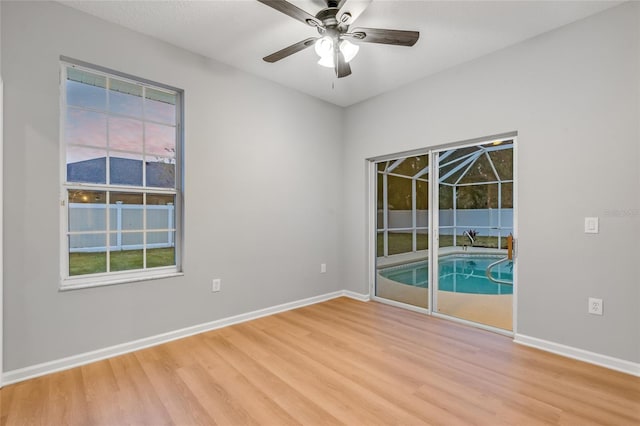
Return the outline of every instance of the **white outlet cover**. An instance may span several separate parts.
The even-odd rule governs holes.
[[[590,314],[599,315],[603,315],[603,301],[602,299],[590,297],[588,300],[588,311]]]

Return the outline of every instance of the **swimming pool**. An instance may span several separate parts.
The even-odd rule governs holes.
[[[454,255],[441,256],[439,260],[439,290],[460,293],[483,294],[513,294],[513,285],[493,283],[486,276],[486,268],[492,263],[504,257],[492,255],[465,255],[458,254]],[[428,287],[428,261],[422,261],[413,263],[391,267],[380,270],[380,275],[393,281],[412,286],[426,288]],[[492,277],[504,281],[513,281],[513,262],[503,262],[492,269]]]

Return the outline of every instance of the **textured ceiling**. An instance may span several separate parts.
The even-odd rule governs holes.
[[[315,30],[254,0],[210,1],[62,1],[67,5],[109,21],[265,78],[341,106],[351,105],[413,81],[517,43],[596,13],[622,2],[616,1],[428,1],[374,0],[356,22],[355,26],[413,30],[420,31],[420,38],[413,48],[362,43],[358,56],[351,62],[353,75],[336,80],[332,69],[320,67],[313,49],[307,49],[273,64],[264,62],[261,58],[295,42],[318,35]],[[323,0],[293,1],[294,4],[314,15],[323,7]]]

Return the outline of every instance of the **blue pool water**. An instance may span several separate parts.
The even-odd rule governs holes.
[[[513,285],[498,284],[491,281],[486,277],[486,266],[504,257],[500,256],[457,255],[441,256],[439,262],[439,290],[462,293],[483,294],[513,294]],[[428,265],[426,260],[414,263],[387,268],[380,271],[381,275],[391,280],[412,286],[428,288]],[[513,262],[505,262],[492,269],[492,276],[497,279],[509,282],[513,281]]]

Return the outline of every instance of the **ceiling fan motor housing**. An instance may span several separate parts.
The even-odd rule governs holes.
[[[329,7],[322,10],[317,13],[315,17],[323,22],[325,29],[332,29],[337,27],[339,23],[336,17],[339,10],[337,7]],[[323,34],[324,29],[318,26],[318,31]]]

